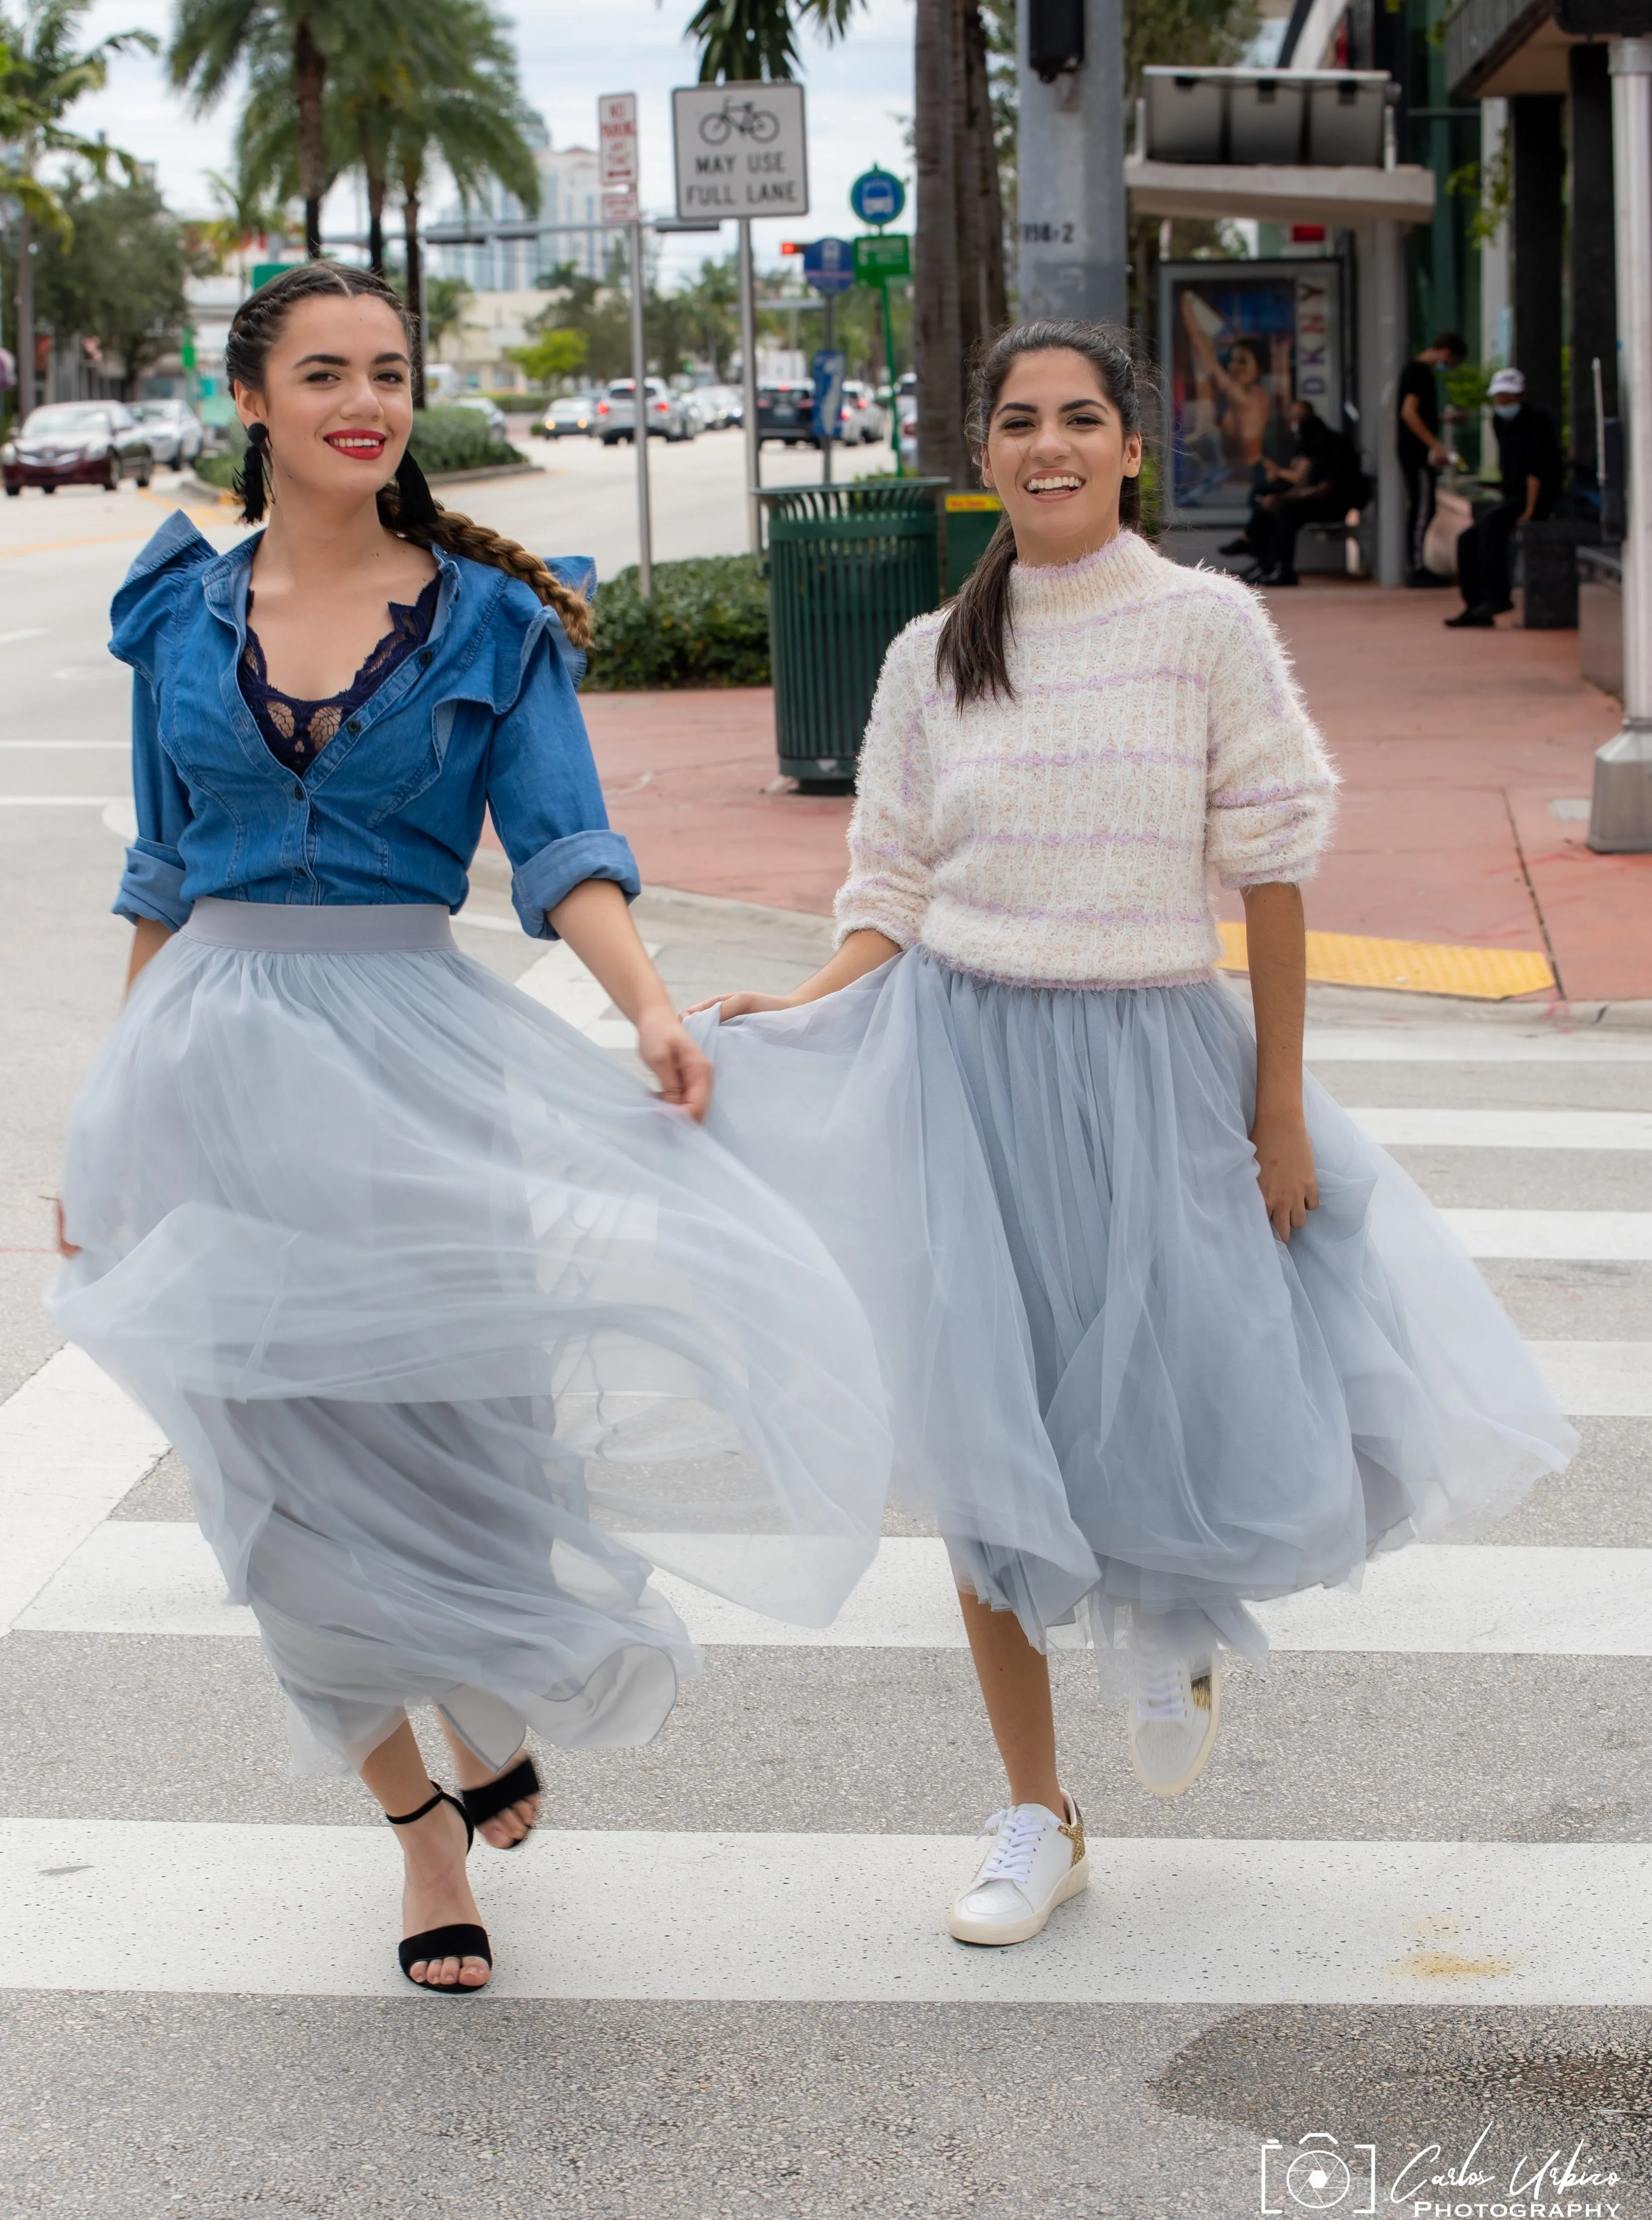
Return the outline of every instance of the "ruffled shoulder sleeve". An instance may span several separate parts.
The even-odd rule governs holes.
[[[199,571],[215,558],[215,551],[184,512],[175,510],[136,558],[112,602],[110,652],[154,684],[161,640]]]

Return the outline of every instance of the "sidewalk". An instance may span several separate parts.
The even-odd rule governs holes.
[[[1308,894],[1310,926],[1318,932],[1549,954],[1565,999],[1580,1001],[1652,998],[1652,857],[1594,857],[1584,845],[1594,748],[1618,727],[1618,705],[1577,679],[1574,633],[1447,633],[1440,620],[1456,606],[1449,594],[1391,592],[1331,582],[1269,596],[1311,706],[1335,753],[1345,785],[1336,844]],[[776,789],[770,693],[751,691],[586,696],[583,704],[614,823],[633,843],[645,882],[824,914],[842,875],[848,799],[802,797]],[[1237,898],[1227,899],[1223,917],[1241,917]]]

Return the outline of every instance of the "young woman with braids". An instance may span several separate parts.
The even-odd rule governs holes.
[[[862,754],[835,958],[790,996],[734,995],[694,1023],[718,1066],[711,1130],[809,1213],[863,1299],[879,1338],[901,1472],[944,1532],[1011,1801],[986,1823],[950,1931],[976,1944],[1024,1941],[1089,1878],[1082,1820],[1058,1774],[1046,1649],[1089,1640],[1121,1679],[1133,1768],[1151,1793],[1181,1793],[1209,1760],[1219,1722],[1222,1653],[1265,1654],[1249,1604],[1348,1579],[1375,1550],[1496,1514],[1576,1440],[1470,1261],[1418,1191],[1302,1070],[1306,951],[1301,892],[1329,830],[1334,777],[1262,602],[1237,582],[1165,561],[1135,532],[1143,435],[1135,371],[1125,347],[1095,326],[1036,322],[1002,335],[976,377],[973,444],[1006,514],[977,571],[948,609],[915,621],[889,649]],[[1252,1008],[1218,982],[1209,876],[1243,895]]]
[[[570,676],[590,630],[583,597],[525,549],[437,506],[411,458],[407,336],[395,294],[365,272],[317,262],[271,281],[234,319],[226,359],[248,444],[243,509],[266,528],[219,556],[180,514],[141,553],[115,602],[114,652],[132,665],[137,831],[115,907],[135,925],[128,1004],[77,1107],[68,1147],[56,1317],[159,1420],[187,1462],[199,1516],[234,1597],[250,1603],[284,1691],[300,1770],[357,1770],[397,1830],[405,1860],[403,1973],[446,1994],[484,1986],[492,1963],[464,1866],[473,1830],[510,1849],[533,1827],[542,1793],[525,1734],[575,1748],[645,1742],[658,1730],[699,1654],[648,1578],[656,1563],[782,1618],[829,1618],[872,1553],[888,1452],[865,1319],[809,1230],[701,1132],[710,1080],[629,920],[636,866],[608,822]],[[452,944],[485,807],[514,864],[513,901],[527,933],[565,940],[630,1019],[659,1094]],[[462,1794],[435,1789],[407,1714],[436,1706]]]

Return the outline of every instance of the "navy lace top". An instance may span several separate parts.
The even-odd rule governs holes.
[[[349,717],[407,658],[427,642],[434,620],[441,580],[439,571],[428,583],[414,605],[387,604],[392,627],[367,655],[346,690],[324,700],[299,700],[270,685],[263,650],[251,623],[253,594],[249,585],[247,595],[247,627],[240,675],[243,696],[271,754],[286,768],[302,775]]]

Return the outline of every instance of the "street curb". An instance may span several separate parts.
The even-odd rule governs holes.
[[[465,471],[432,474],[427,482],[435,486],[507,478],[525,474],[539,474],[539,465],[523,459],[513,465],[488,465]],[[196,495],[216,505],[235,506],[236,496],[229,490],[217,487],[191,474],[178,490],[179,496]]]

